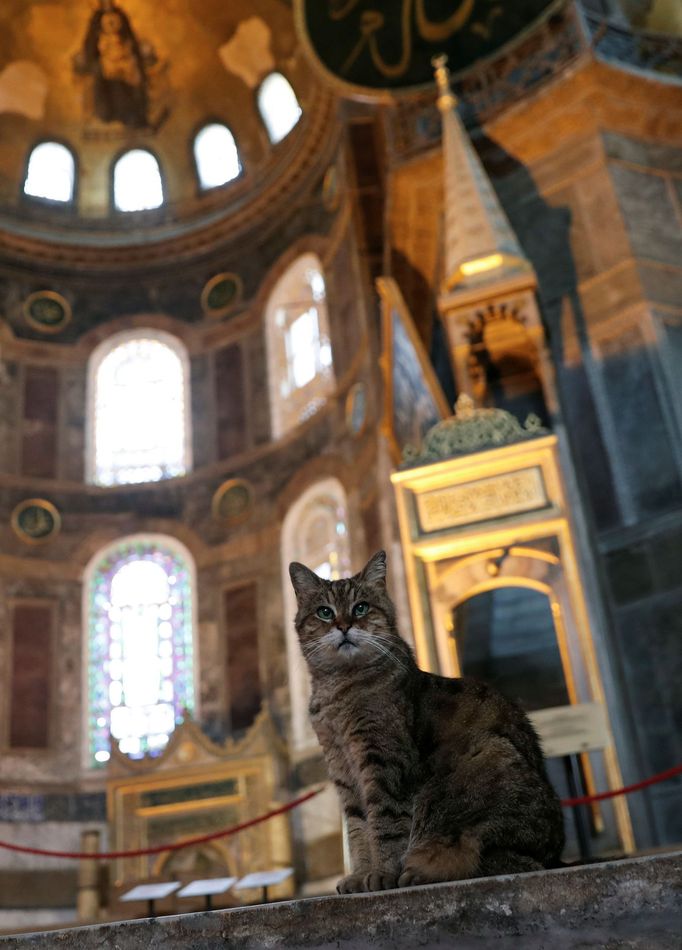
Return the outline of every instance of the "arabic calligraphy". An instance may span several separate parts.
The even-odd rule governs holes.
[[[502,0],[325,0],[295,0],[304,13],[304,25],[311,45],[326,68],[342,80],[369,88],[403,87],[431,82],[430,60],[434,54],[447,53],[459,71],[484,56],[488,56],[518,35],[551,6],[561,0],[525,0],[515,3]]]
[[[437,42],[446,40],[466,26],[474,10],[476,0],[462,0],[456,10],[445,21],[434,21],[427,17],[424,0],[402,0],[402,8],[400,17],[401,27],[402,53],[397,62],[390,64],[383,58],[378,45],[377,34],[385,25],[385,15],[376,9],[366,10],[362,13],[360,24],[360,40],[344,64],[342,71],[347,72],[364,48],[368,44],[374,66],[382,75],[391,78],[403,75],[409,67],[412,49],[412,36],[413,20],[416,19],[416,27],[420,36],[429,42]],[[360,0],[347,0],[340,5],[338,0],[329,0],[329,11],[332,19],[341,20],[348,16],[357,6]]]

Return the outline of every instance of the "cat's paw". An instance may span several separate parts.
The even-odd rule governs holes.
[[[398,887],[410,887],[430,883],[428,879],[419,869],[415,868],[405,867],[402,872],[398,880]]]
[[[365,875],[364,882],[364,891],[371,892],[396,888],[398,885],[398,872],[388,869],[383,869],[379,868],[371,871]]]
[[[338,894],[347,894],[364,892],[366,889],[364,885],[366,876],[365,872],[358,874],[350,874],[343,878],[337,883],[336,887]]]

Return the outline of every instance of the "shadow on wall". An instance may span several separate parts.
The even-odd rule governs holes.
[[[481,132],[473,140],[491,176],[501,202],[538,276],[541,308],[557,378],[561,408],[597,529],[604,530],[676,507],[682,500],[681,486],[645,340],[636,327],[619,336],[617,341],[602,342],[599,353],[590,339],[587,317],[579,291],[579,283],[572,237],[572,211],[568,206],[552,207],[540,196],[529,170]]]
[[[657,387],[660,353],[647,344],[639,326],[634,321],[599,342],[581,298],[576,256],[586,250],[578,246],[581,239],[569,206],[552,207],[541,196],[528,169],[482,133],[473,139],[506,212],[538,276],[540,302],[555,371],[561,410],[574,456],[581,493],[587,498],[597,533],[648,522],[656,532],[651,516],[679,511],[682,495],[672,440]],[[649,568],[657,573],[656,599],[642,600],[626,613],[617,608],[620,601],[613,583],[621,578],[611,570],[612,554],[629,554],[633,543],[625,541],[622,552],[614,550],[602,563],[608,575],[615,621],[611,641],[613,670],[618,670],[629,718],[628,733],[637,737],[633,780],[676,764],[682,751],[682,742],[673,723],[679,720],[679,635],[668,615],[673,607],[679,616],[680,594],[679,570],[674,587],[661,581],[662,569],[670,560],[649,558]],[[643,801],[630,800],[642,845],[678,842],[682,833],[682,816],[672,801],[679,800],[679,782],[654,787]],[[609,227],[593,218],[587,225],[609,238]],[[613,223],[614,230],[623,226],[620,218]],[[613,304],[613,318],[618,316],[617,304]],[[674,536],[660,534],[661,542]],[[650,840],[644,825],[651,829]]]

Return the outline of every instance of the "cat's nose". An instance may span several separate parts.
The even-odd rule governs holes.
[[[336,623],[337,628],[345,635],[351,627],[352,623],[342,618],[337,618]]]

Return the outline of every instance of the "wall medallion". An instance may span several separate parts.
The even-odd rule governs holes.
[[[233,526],[243,523],[250,517],[253,507],[254,495],[252,485],[243,479],[236,478],[228,480],[221,484],[214,494],[212,502],[212,513],[214,517],[223,521],[228,525]]]
[[[364,430],[367,422],[367,391],[364,383],[358,382],[353,385],[348,392],[345,403],[345,416],[346,426],[353,436],[359,436]]]
[[[243,284],[240,277],[233,273],[222,273],[216,275],[209,280],[204,287],[201,296],[201,305],[205,314],[213,318],[217,318],[224,315],[241,302],[243,291]]]
[[[44,333],[60,333],[72,318],[72,312],[70,304],[63,296],[56,292],[47,290],[43,290],[30,294],[24,302],[23,307],[24,318],[30,326]]]
[[[496,0],[379,0],[295,0],[295,13],[299,34],[312,59],[337,89],[348,94],[370,95],[378,91],[408,89],[433,84],[431,57],[445,53],[460,71],[495,53],[521,36],[548,11],[555,0],[528,0],[504,3]]]
[[[53,539],[59,532],[61,525],[61,517],[59,512],[53,504],[45,499],[31,498],[19,503],[14,509],[11,516],[11,527],[19,539],[28,544],[43,544]]]

